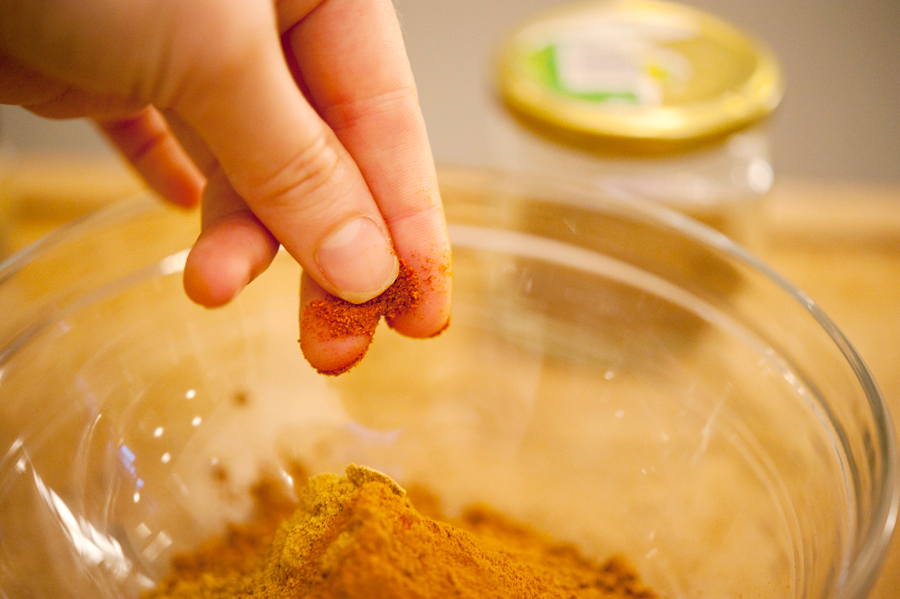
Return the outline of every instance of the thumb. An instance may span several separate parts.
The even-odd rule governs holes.
[[[217,49],[192,63],[201,66],[193,71],[172,109],[203,138],[226,179],[260,222],[327,292],[357,304],[381,293],[395,280],[399,268],[386,225],[355,162],[300,92],[286,64],[273,18],[254,25],[245,25],[240,35],[230,36],[233,42],[216,44]],[[205,248],[216,247],[216,220],[204,223]],[[249,274],[261,269],[250,259],[244,262]],[[215,270],[214,260],[203,260],[204,268]],[[216,203],[217,197],[206,197],[203,205]],[[213,276],[212,272],[198,272],[198,276]]]

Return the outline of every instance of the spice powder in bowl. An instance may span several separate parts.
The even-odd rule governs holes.
[[[172,573],[143,599],[228,599],[237,597],[258,599],[341,598],[350,599],[515,598],[656,599],[657,595],[642,584],[633,570],[617,557],[598,564],[582,555],[574,545],[557,542],[484,506],[468,508],[460,518],[450,520],[440,513],[436,499],[420,490],[416,499],[423,511],[417,510],[405,490],[384,474],[362,466],[349,465],[343,477],[326,473],[310,479],[300,493],[300,506],[276,527],[272,515],[285,516],[288,503],[269,492],[257,493],[257,519],[247,525],[230,527],[223,537],[209,541],[194,553],[175,558]]]

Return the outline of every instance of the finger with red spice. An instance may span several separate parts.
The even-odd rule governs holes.
[[[301,283],[301,325],[300,344],[306,360],[322,374],[337,375],[347,371],[363,358],[373,338],[380,320],[384,317],[391,326],[404,318],[413,318],[422,298],[422,286],[415,271],[401,261],[397,279],[385,292],[366,302],[354,304],[328,294],[310,277],[304,273]]]
[[[446,225],[434,164],[411,70],[405,56],[402,32],[390,0],[327,0],[283,35],[289,52],[310,101],[354,160],[386,226],[395,255],[413,270],[421,283],[421,300],[415,309],[388,319],[404,335],[421,338],[435,335],[446,327],[450,310],[450,251]],[[337,260],[348,268],[362,261],[347,251]],[[307,2],[279,2],[282,12],[289,6],[306,7]],[[352,296],[340,295],[351,301],[356,301]]]
[[[321,374],[334,375],[342,374],[354,366],[363,358],[371,343],[379,317],[373,319],[354,309],[355,305],[330,295],[304,271],[301,278],[300,309],[300,336],[299,341],[302,353],[311,366]]]
[[[397,250],[401,263],[414,274],[417,298],[415,304],[402,310],[396,310],[385,315],[386,322],[394,329],[405,336],[417,338],[428,338],[437,336],[449,326],[451,305],[451,256],[445,232],[435,235],[436,240],[424,246],[430,252],[425,256],[413,250],[404,253],[405,246],[398,246]],[[392,229],[395,237],[404,233],[394,233]]]

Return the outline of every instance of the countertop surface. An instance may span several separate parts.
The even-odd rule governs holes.
[[[780,180],[764,206],[764,233],[753,251],[819,304],[851,341],[875,375],[897,425],[900,421],[900,248],[900,187],[877,186],[847,182]],[[4,175],[0,192],[0,255],[22,248],[63,223],[128,194],[141,190],[143,186],[127,171],[114,165],[41,162],[26,164]],[[871,598],[894,599],[900,591],[900,535],[895,535],[884,567]]]

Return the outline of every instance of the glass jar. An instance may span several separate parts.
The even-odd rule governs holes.
[[[775,57],[764,45],[713,15],[681,5],[650,0],[616,0],[573,5],[545,13],[515,30],[504,43],[496,65],[496,90],[500,101],[491,121],[492,164],[505,170],[525,171],[564,186],[631,200],[659,202],[693,216],[745,243],[751,239],[755,214],[774,179],[766,119],[783,98],[783,79]]]

